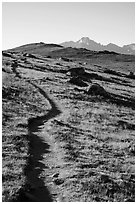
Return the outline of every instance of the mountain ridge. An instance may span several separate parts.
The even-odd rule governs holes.
[[[108,51],[112,51],[123,54],[130,54],[135,55],[135,43],[127,44],[129,45],[124,45],[121,47],[113,43],[110,43],[106,45],[102,45],[101,43],[98,43],[93,40],[92,40],[88,37],[82,37],[81,39],[75,42],[76,41],[67,41],[60,44],[61,46],[68,47],[81,48],[85,48],[89,50],[100,51],[106,50]]]

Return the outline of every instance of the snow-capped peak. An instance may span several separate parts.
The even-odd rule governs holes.
[[[77,42],[79,43],[83,43],[89,45],[90,39],[89,37],[83,37]]]

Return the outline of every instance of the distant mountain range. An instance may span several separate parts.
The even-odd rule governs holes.
[[[107,45],[101,45],[101,44],[96,42],[92,40],[88,37],[82,37],[81,39],[75,42],[73,41],[64,42],[59,45],[61,45],[65,47],[81,48],[85,48],[89,50],[96,51],[104,51],[102,50],[112,51],[123,54],[128,54],[135,55],[135,45],[134,43],[127,45],[123,45],[125,46],[121,47],[115,44],[111,43],[110,43]]]

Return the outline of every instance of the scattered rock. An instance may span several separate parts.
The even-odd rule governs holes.
[[[22,128],[27,128],[28,126],[28,124],[23,123],[19,123],[17,126],[17,127]]]
[[[126,77],[131,79],[135,79],[135,74],[132,72],[130,72]]]
[[[78,67],[76,68],[72,68],[67,71],[67,74],[69,72],[71,76],[75,76],[74,77],[83,75],[85,73],[85,69],[82,67]]]
[[[60,185],[65,182],[64,181],[63,179],[55,179],[54,182],[56,185]]]
[[[123,129],[135,130],[135,124],[132,124],[122,120],[119,120],[118,122],[118,126],[119,126]]]
[[[107,93],[103,87],[96,83],[94,84],[92,84],[89,88],[87,92],[89,95],[97,95],[106,96],[107,94]]]
[[[69,81],[70,83],[81,87],[85,87],[89,85],[83,81],[80,77],[72,77]]]
[[[62,60],[68,62],[72,62],[72,60],[64,57],[60,57],[59,60]]]
[[[33,54],[28,53],[24,53],[23,56],[26,57],[32,58],[36,59],[37,57]]]
[[[59,173],[56,173],[52,175],[53,178],[57,178],[59,175]]]
[[[59,63],[58,63],[55,64],[61,66],[63,65]]]
[[[109,183],[111,180],[108,175],[102,174],[101,177],[101,181],[104,183]]]

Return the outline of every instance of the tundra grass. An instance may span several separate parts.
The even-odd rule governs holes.
[[[100,96],[90,96],[75,86],[69,83],[69,77],[62,72],[63,63],[61,61],[57,71],[57,67],[48,62],[49,64],[48,70],[43,68],[41,72],[35,69],[35,59],[33,62],[33,74],[26,67],[24,62],[24,67],[17,68],[22,77],[30,78],[29,80],[42,88],[46,92],[50,93],[56,103],[61,108],[62,114],[58,117],[46,123],[44,131],[44,140],[49,144],[51,152],[45,154],[44,165],[50,168],[43,169],[43,180],[46,186],[50,187],[50,192],[54,201],[67,202],[135,202],[135,130],[134,107],[130,104],[123,103],[122,98],[126,97],[127,101],[134,97],[134,80],[129,80],[129,84],[128,88],[122,84],[111,81],[92,80],[92,82],[100,83],[106,90],[112,94],[110,99],[105,99]],[[3,201],[10,201],[12,197],[18,194],[19,190],[25,183],[25,176],[23,172],[28,156],[29,139],[27,132],[27,123],[28,119],[44,113],[50,107],[35,88],[25,79],[19,79],[10,73],[9,69],[5,69],[10,74],[3,73],[3,166]],[[69,68],[74,67],[69,63]],[[53,178],[59,175],[59,179]],[[10,63],[5,65],[10,67]],[[116,66],[112,64],[113,68]],[[54,63],[54,59],[51,61]],[[119,98],[116,97],[118,94]]]
[[[48,108],[48,104],[42,104],[42,100],[41,96],[37,90],[30,84],[22,79],[19,79],[12,74],[3,72],[2,103],[2,125],[3,129],[2,130],[2,159],[3,157],[2,166],[2,180],[3,184],[2,193],[2,198],[4,202],[11,201],[17,196],[19,191],[24,185],[26,181],[25,179],[24,170],[29,156],[28,153],[29,145],[28,130],[27,125],[28,127],[28,119],[37,115],[42,115]]]

